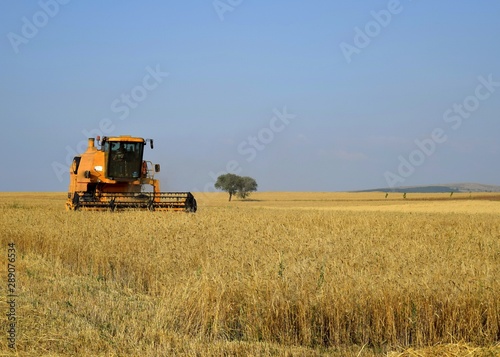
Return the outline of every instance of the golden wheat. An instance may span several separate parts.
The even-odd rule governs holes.
[[[428,348],[499,353],[500,329],[500,204],[495,194],[432,195],[408,194],[406,199],[391,193],[386,200],[384,193],[256,193],[247,201],[228,202],[225,194],[197,194],[200,209],[197,214],[146,212],[67,212],[63,210],[64,194],[2,193],[0,197],[1,243],[6,255],[7,243],[14,242],[17,250],[18,310],[17,352],[22,355],[322,355],[375,355],[393,351],[402,356],[423,354]],[[1,351],[9,352],[6,339],[1,339]]]

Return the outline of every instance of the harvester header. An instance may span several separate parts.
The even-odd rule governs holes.
[[[197,204],[193,195],[189,192],[160,192],[160,181],[153,176],[160,171],[160,165],[142,159],[147,142],[153,150],[153,139],[146,139],[125,135],[121,136],[97,138],[98,149],[94,138],[89,138],[87,150],[83,153],[74,157],[70,170],[70,182],[66,207],[70,210],[88,209],[95,210],[110,210],[131,208],[135,209],[166,210],[196,212]]]

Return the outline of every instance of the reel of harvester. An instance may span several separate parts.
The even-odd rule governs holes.
[[[196,212],[197,208],[197,202],[193,195],[189,192],[164,192],[156,193],[152,192],[136,193],[108,192],[97,194],[90,194],[86,192],[76,192],[68,205],[68,210],[110,210],[110,211],[131,209],[155,211],[173,211]]]

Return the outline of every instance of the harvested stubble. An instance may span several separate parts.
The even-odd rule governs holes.
[[[279,200],[266,200],[265,194],[256,195],[257,201],[228,203],[216,195],[214,201],[207,200],[197,214],[134,212],[66,212],[62,210],[63,199],[53,199],[57,195],[2,195],[0,199],[1,246],[14,241],[18,250],[19,314],[18,352],[36,355],[41,353],[142,355],[171,354],[277,354],[308,355],[326,354],[355,355],[362,349],[363,356],[408,348],[407,354],[416,348],[460,341],[467,346],[486,346],[488,351],[499,352],[494,346],[500,339],[500,220],[497,213],[462,213],[426,212],[417,208],[401,212],[388,209],[392,205],[380,200],[380,212],[375,210],[378,201],[359,202],[343,210],[341,204],[331,203],[332,209],[303,209]],[[6,340],[1,340],[0,345],[7,352]],[[307,204],[307,193],[299,204]]]

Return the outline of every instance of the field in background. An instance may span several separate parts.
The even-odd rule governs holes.
[[[410,212],[443,213],[500,213],[500,193],[454,193],[451,197],[449,193],[434,193],[430,194],[408,193],[405,199],[402,193],[371,192],[367,193],[327,192],[313,192],[309,193],[299,192],[260,192],[254,193],[246,200],[234,200],[228,203],[228,194],[220,192],[221,193],[194,193],[201,207],[219,207],[223,206],[245,208],[300,209],[337,210],[344,211],[401,212],[401,210]]]
[[[408,194],[405,199],[401,193],[370,193],[255,193],[246,201],[228,202],[225,193],[196,194],[200,211],[195,214],[148,212],[64,212],[65,193],[0,193],[0,236],[5,258],[8,243],[15,243],[17,251],[17,351],[22,355],[221,355],[373,356],[500,355],[500,194]],[[7,264],[2,265],[2,311],[6,311]],[[0,344],[1,352],[9,352],[5,332]]]

